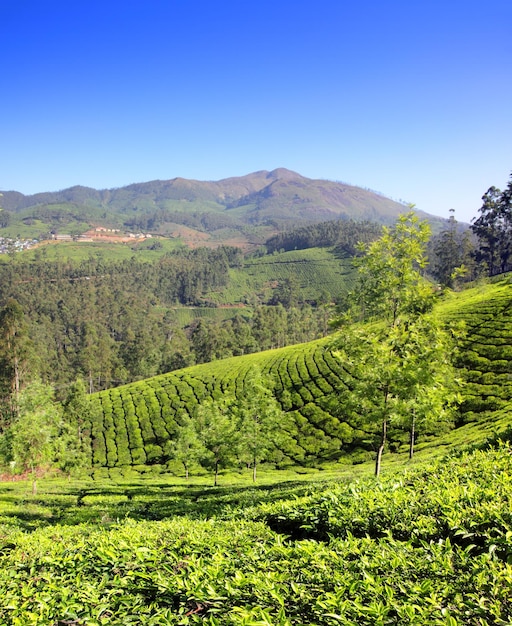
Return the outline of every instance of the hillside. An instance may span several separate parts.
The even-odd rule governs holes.
[[[208,182],[178,178],[134,184],[115,189],[97,190],[87,187],[77,186],[57,192],[45,192],[27,196],[15,191],[3,191],[2,208],[9,213],[10,221],[2,230],[8,237],[20,232],[34,236],[52,231],[59,233],[79,233],[98,226],[117,228],[183,238],[195,245],[200,244],[235,242],[242,247],[258,245],[274,233],[299,225],[338,219],[370,220],[390,225],[404,209],[403,205],[377,193],[342,183],[325,180],[313,180],[291,171],[282,168],[271,171],[261,171],[243,176]],[[428,216],[434,221],[441,222],[440,218]]]
[[[333,354],[331,338],[318,341],[210,363],[181,370],[99,393],[95,397],[99,411],[92,426],[93,466],[98,467],[142,466],[148,464],[164,466],[168,459],[165,452],[166,442],[171,439],[183,413],[193,413],[197,405],[208,397],[219,397],[225,394],[236,394],[249,368],[255,364],[273,380],[273,394],[291,419],[290,439],[276,460],[282,464],[293,462],[308,464],[337,459],[343,454],[350,454],[352,459],[366,460],[371,457],[373,446],[371,435],[358,430],[336,411],[336,393],[343,393],[350,384],[350,373]],[[512,289],[508,280],[451,295],[438,304],[438,313],[447,320],[463,320],[467,326],[467,336],[460,350],[458,365],[467,383],[462,391],[464,399],[457,425],[486,423],[499,414],[506,420],[506,408],[512,400]],[[399,449],[405,442],[401,433],[396,430],[390,437],[393,449]],[[429,434],[422,433],[420,440]]]

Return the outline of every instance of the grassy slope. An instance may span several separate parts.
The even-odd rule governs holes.
[[[292,419],[289,429],[294,441],[282,449],[282,462],[300,462],[308,464],[338,458],[341,449],[353,447],[355,439],[363,445],[364,437],[340,416],[332,415],[327,400],[333,389],[343,388],[347,375],[332,354],[328,339],[306,344],[196,366],[97,394],[96,398],[100,411],[92,427],[93,445],[93,462],[96,467],[144,466],[163,463],[165,442],[172,437],[182,412],[193,413],[195,408],[204,398],[237,393],[237,388],[248,368],[256,364],[273,382],[275,395]],[[508,281],[452,295],[439,304],[439,313],[448,320],[463,319],[467,323],[468,336],[461,350],[461,368],[465,369],[468,383],[464,390],[461,422],[476,423],[473,429],[476,433],[483,423],[499,415],[507,422],[506,408],[512,400],[512,361],[510,352],[512,343],[512,289]]]

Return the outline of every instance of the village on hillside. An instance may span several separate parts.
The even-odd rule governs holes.
[[[89,243],[97,241],[114,242],[124,243],[136,240],[139,241],[153,237],[148,233],[140,233],[122,232],[118,229],[107,228],[103,227],[97,227],[79,235],[63,234],[51,233],[48,239],[42,240],[35,238],[31,239],[0,237],[0,254],[5,254],[14,253],[32,248],[44,242],[66,242]]]

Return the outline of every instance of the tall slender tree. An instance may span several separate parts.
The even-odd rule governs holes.
[[[479,249],[477,253],[477,259],[486,263],[490,276],[507,270],[512,261],[512,175],[504,192],[493,186],[482,196],[483,203],[479,211],[481,216],[472,223],[471,228],[479,241]]]
[[[426,246],[430,232],[428,225],[411,212],[400,216],[394,228],[385,228],[382,238],[370,244],[358,262],[358,282],[353,298],[364,317],[373,319],[372,325],[353,325],[358,313],[352,308],[352,317],[347,318],[352,324],[344,327],[338,353],[344,367],[351,373],[350,390],[341,394],[340,401],[343,410],[351,416],[357,415],[364,425],[370,426],[376,436],[375,475],[380,475],[383,452],[387,443],[389,426],[393,422],[404,423],[411,411],[424,415],[428,413],[428,402],[421,400],[429,397],[431,407],[436,406],[431,397],[436,387],[440,398],[445,394],[442,380],[436,379],[436,371],[449,353],[448,347],[437,352],[431,349],[432,340],[440,341],[444,331],[434,317],[428,315],[433,305],[433,290],[422,274],[426,261]],[[415,428],[414,420],[410,427]]]
[[[17,300],[10,298],[0,313],[0,383],[4,409],[4,424],[10,420],[12,415],[17,413],[19,394],[28,377],[30,350],[31,343],[23,309]],[[35,358],[33,354],[32,364],[34,366]]]

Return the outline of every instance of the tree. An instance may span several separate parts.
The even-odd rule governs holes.
[[[267,458],[270,451],[274,449],[284,435],[284,415],[279,404],[272,394],[269,385],[258,368],[252,367],[246,374],[239,398],[235,404],[235,413],[238,421],[242,439],[242,455],[252,467],[253,481],[256,482],[257,466],[262,460]]]
[[[77,379],[71,386],[67,396],[63,403],[63,418],[58,440],[57,459],[59,467],[70,475],[74,471],[85,469],[90,466],[92,456],[89,427],[93,420],[93,413],[95,409],[87,392],[85,382],[81,379]]]
[[[471,239],[469,230],[460,230],[454,212],[452,208],[447,227],[432,239],[429,248],[429,268],[432,275],[440,284],[449,288],[455,288],[458,282],[465,280],[471,280],[475,279],[474,254],[474,245]]]
[[[287,309],[298,305],[300,294],[300,289],[301,287],[297,277],[293,274],[290,276],[285,278],[279,282],[273,293],[270,304],[275,305],[280,304]]]
[[[11,213],[1,208],[0,209],[0,228],[3,228],[8,227],[11,221]]]
[[[27,374],[30,351],[30,341],[27,323],[26,323],[23,309],[17,300],[10,298],[0,313],[0,380],[2,396],[6,399],[10,414],[16,414],[19,395]]]
[[[185,472],[185,477],[188,481],[190,467],[204,456],[205,452],[205,448],[202,442],[195,423],[193,419],[185,413],[180,416],[180,423],[176,430],[175,438],[167,442],[165,451],[170,457],[183,464]]]
[[[97,322],[91,321],[87,321],[82,324],[81,333],[81,342],[79,354],[79,360],[83,373],[87,375],[88,383],[89,393],[93,393],[94,389],[94,379],[101,389],[101,378],[103,374],[105,382],[111,377],[111,373],[113,366],[113,355],[114,341],[110,336],[106,328]]]
[[[35,381],[26,387],[19,395],[19,411],[17,417],[11,426],[11,450],[13,466],[20,472],[31,471],[33,476],[33,493],[36,493],[36,469],[43,465],[51,463],[55,459],[56,447],[56,442],[59,432],[62,416],[61,406],[54,399],[54,391],[51,386]]]
[[[430,227],[426,221],[421,221],[412,211],[400,216],[393,228],[384,227],[382,237],[368,245],[359,245],[359,250],[365,254],[355,261],[358,272],[357,287],[354,295],[354,299],[359,309],[361,319],[366,319],[370,317],[383,318],[393,327],[398,321],[401,314],[421,313],[430,307],[432,290],[421,273],[427,264],[426,244],[430,236]]]
[[[477,253],[477,260],[485,262],[490,275],[507,271],[512,257],[512,176],[504,192],[493,186],[482,196],[483,204],[479,211],[481,216],[472,223],[471,228],[479,241],[479,249]]]
[[[440,324],[431,316],[427,316],[433,305],[433,289],[420,272],[426,263],[425,251],[430,229],[411,212],[399,217],[394,228],[385,228],[382,238],[370,244],[366,249],[366,254],[358,260],[358,281],[353,298],[364,318],[370,316],[377,320],[373,324],[345,326],[338,354],[344,366],[350,373],[349,391],[342,394],[340,402],[344,411],[350,416],[358,416],[363,427],[368,426],[376,436],[375,476],[380,474],[382,457],[387,441],[389,424],[393,422],[404,423],[409,415],[420,415],[425,419],[434,419],[434,410],[445,393],[442,379],[437,373],[442,374],[448,366],[450,350]],[[414,418],[410,424],[412,452],[416,425]],[[351,316],[345,316],[344,321],[354,322],[358,310],[353,306]]]
[[[233,416],[233,398],[226,398],[219,400],[209,399],[197,407],[196,423],[200,439],[204,449],[204,453],[201,459],[201,463],[214,471],[214,486],[217,486],[219,469],[227,466],[234,461],[238,454],[240,441],[240,432]]]
[[[464,336],[464,327],[453,325],[447,330],[431,312],[416,318],[406,325],[401,342],[404,349],[402,356],[405,360],[400,378],[401,387],[400,392],[405,401],[403,415],[398,416],[398,423],[409,430],[409,459],[413,458],[416,435],[419,430],[438,432],[450,424],[460,397],[459,391],[463,383],[456,376],[456,371],[453,362],[456,351],[456,342]]]

